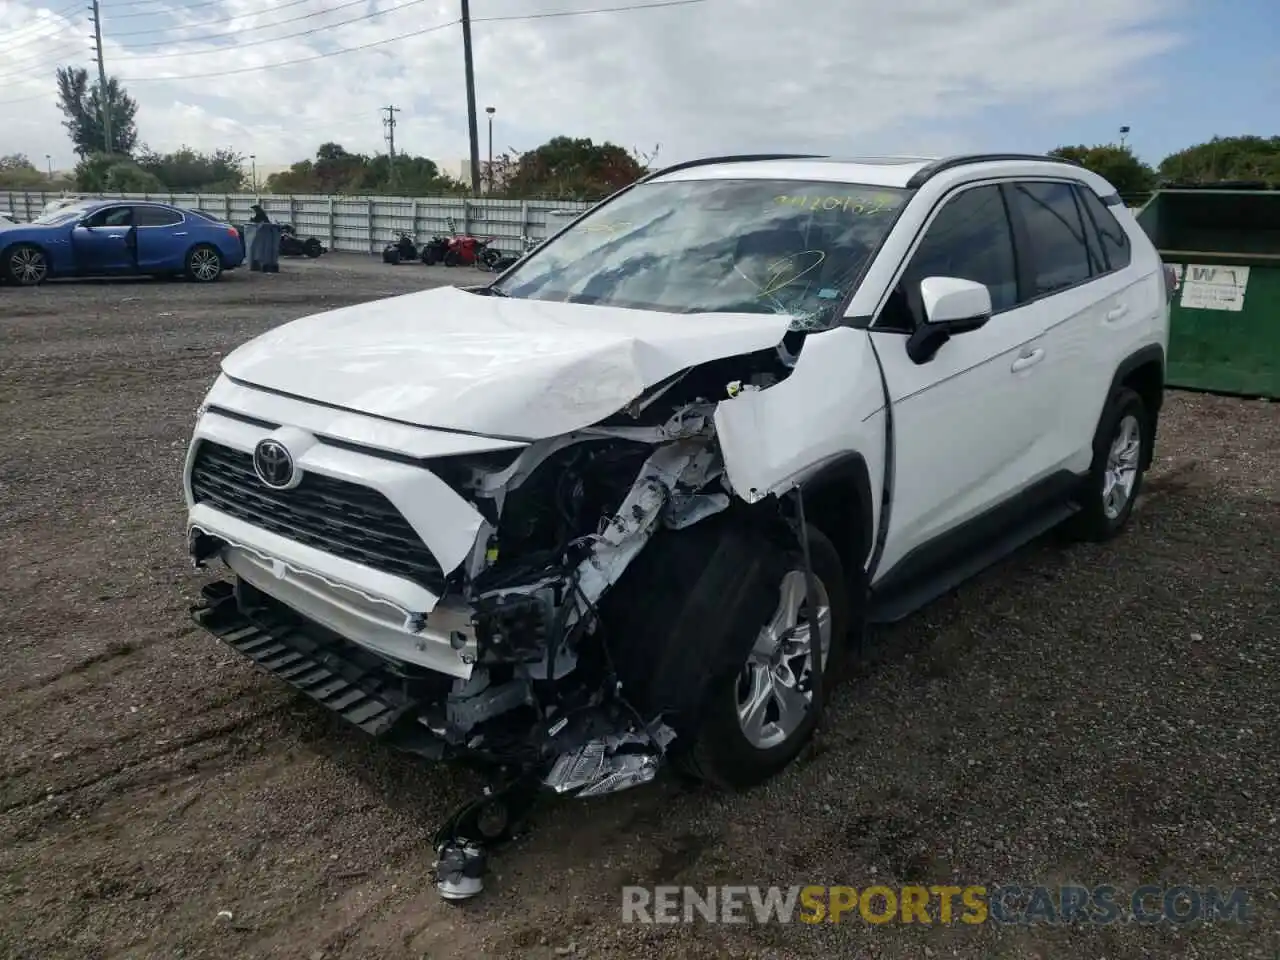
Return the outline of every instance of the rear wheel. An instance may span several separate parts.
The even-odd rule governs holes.
[[[391,247],[383,251],[383,262],[390,265],[399,265],[401,258],[398,248]]]
[[[455,250],[448,250],[443,257],[443,265],[447,267],[456,267],[461,265],[461,257]]]
[[[1090,472],[1079,495],[1081,511],[1068,522],[1067,533],[1079,539],[1103,542],[1117,535],[1127,524],[1140,491],[1152,439],[1148,427],[1149,420],[1142,398],[1130,388],[1120,388],[1112,397],[1104,411],[1094,441],[1094,457]]]
[[[303,245],[303,252],[309,258],[318,258],[323,252],[322,246],[318,240],[314,238],[308,238]]]
[[[42,249],[35,245],[22,243],[14,246],[6,250],[0,263],[0,271],[5,279],[12,283],[22,286],[34,286],[47,279],[49,272],[48,260]]]
[[[185,273],[188,279],[194,282],[203,283],[214,282],[220,278],[223,268],[221,255],[216,248],[206,244],[201,244],[193,248],[188,254],[186,262]]]

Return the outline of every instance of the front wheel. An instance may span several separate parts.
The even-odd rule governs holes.
[[[185,270],[186,277],[193,282],[204,283],[214,282],[220,278],[223,268],[221,255],[214,247],[207,245],[198,245],[188,253]]]
[[[1115,537],[1127,524],[1140,491],[1152,440],[1146,408],[1140,396],[1130,388],[1120,388],[1111,398],[1105,409],[1095,436],[1093,463],[1079,495],[1081,510],[1069,522],[1067,532],[1078,539],[1099,542]]]
[[[819,530],[808,530],[816,596],[810,596],[803,557],[798,548],[788,552],[780,569],[776,607],[760,628],[740,670],[711,688],[695,744],[679,758],[684,772],[727,789],[744,789],[772,777],[796,758],[818,723],[818,711],[814,709],[813,671],[815,647],[822,650],[823,702],[840,672],[851,613],[843,568],[837,550]]]
[[[310,238],[303,244],[303,252],[309,258],[318,258],[323,252],[322,246],[318,240],[314,238]]]
[[[48,259],[42,249],[32,244],[18,244],[5,252],[0,267],[0,274],[10,282],[22,286],[35,286],[47,279],[49,271]]]

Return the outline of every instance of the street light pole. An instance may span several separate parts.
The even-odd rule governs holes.
[[[48,178],[51,182],[52,180],[51,154],[46,154],[46,159]]]
[[[250,155],[252,171],[252,191],[255,195],[258,190],[256,171],[256,155]]]
[[[494,184],[493,161],[493,118],[497,108],[490,106],[485,108],[488,116],[488,164],[487,168],[488,192],[492,192]]]
[[[1120,144],[1121,148],[1125,147],[1127,137],[1130,131],[1130,127],[1128,125],[1120,126]]]

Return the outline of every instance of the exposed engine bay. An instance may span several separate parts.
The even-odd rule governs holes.
[[[727,476],[714,424],[718,402],[774,385],[788,377],[807,334],[791,331],[777,347],[696,364],[654,385],[621,410],[588,428],[501,450],[418,461],[483,517],[471,551],[432,587],[440,602],[418,614],[405,609],[404,635],[447,636],[468,669],[454,676],[359,645],[292,609],[293,600],[272,584],[288,565],[273,557],[256,558],[267,572],[255,585],[242,562],[251,548],[192,524],[190,549],[197,566],[221,555],[239,577],[208,586],[196,620],[251,659],[374,735],[421,756],[477,762],[504,780],[564,795],[596,796],[653,780],[670,746],[693,730],[706,681],[726,669],[740,669],[741,650],[719,662],[718,631],[751,641],[777,600],[766,596],[735,608],[740,619],[701,629],[674,647],[654,614],[682,602],[707,561],[706,548],[724,549],[725,538],[700,535],[712,518],[740,510],[747,525],[776,523],[780,514],[735,493]],[[466,854],[457,830],[470,830],[471,841],[495,839],[453,820],[441,866],[458,891],[475,882],[479,853]],[[207,498],[223,512],[238,509],[230,498],[240,486],[220,502],[193,478],[193,502]],[[280,518],[259,512],[256,523],[270,527]]]

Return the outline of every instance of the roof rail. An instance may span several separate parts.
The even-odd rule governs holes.
[[[990,154],[969,154],[952,156],[938,160],[923,167],[911,176],[906,185],[907,189],[918,189],[934,176],[950,169],[974,163],[1006,161],[1035,161],[1061,163],[1074,166],[1081,166],[1074,161],[1045,155],[1010,153],[994,153]]]
[[[751,162],[779,160],[828,159],[824,156],[812,154],[745,154],[703,158],[679,163],[647,174],[638,182],[644,182],[665,175],[683,170],[700,166],[725,163]]]

